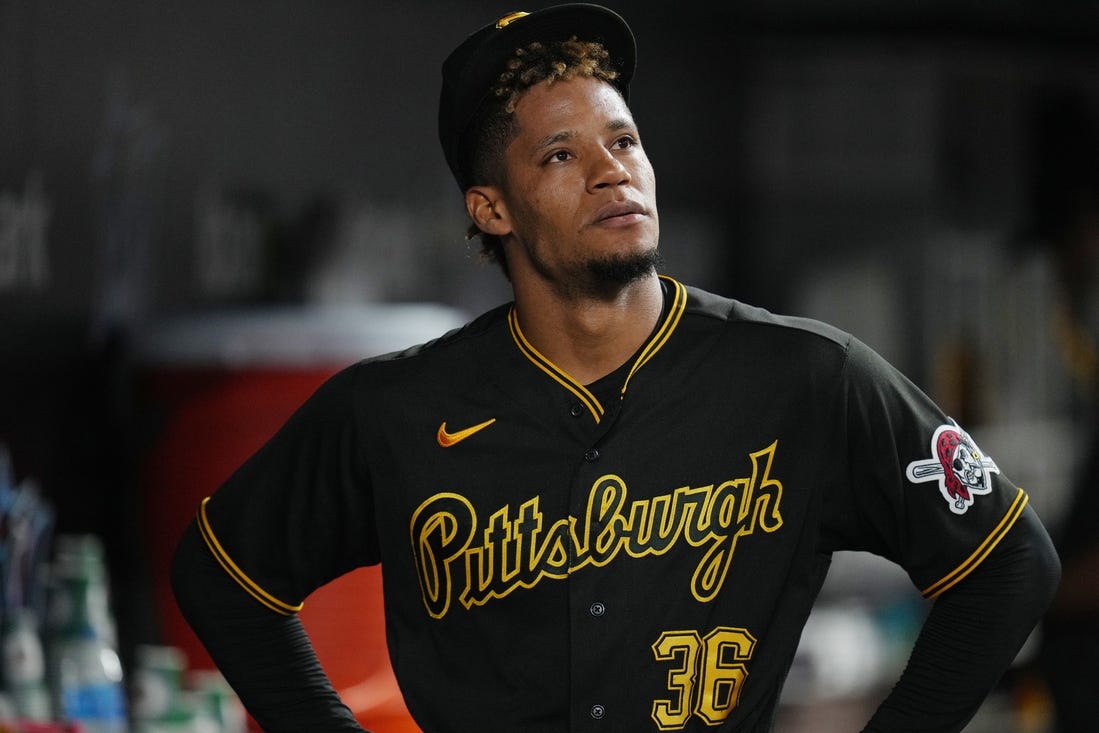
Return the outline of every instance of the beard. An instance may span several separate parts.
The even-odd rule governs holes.
[[[552,273],[539,259],[531,259],[535,269],[554,284],[555,289],[568,300],[579,300],[591,298],[598,300],[614,300],[627,286],[651,276],[664,260],[655,246],[644,251],[619,254],[584,260]]]
[[[590,260],[587,264],[587,273],[592,283],[611,287],[628,285],[651,275],[662,262],[662,257],[658,250],[654,248],[644,252]]]

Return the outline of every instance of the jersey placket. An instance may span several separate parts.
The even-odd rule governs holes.
[[[622,470],[614,455],[605,455],[605,436],[620,423],[626,404],[627,389],[634,375],[657,353],[674,331],[685,308],[686,296],[682,285],[666,279],[667,304],[662,319],[634,358],[590,387],[581,385],[540,353],[523,335],[514,309],[508,316],[512,337],[522,353],[562,389],[567,410],[562,427],[563,444],[578,451],[569,485],[569,511],[575,522],[575,542],[569,548],[570,573],[566,582],[569,606],[569,703],[571,731],[597,731],[620,728],[627,712],[615,709],[614,701],[623,699],[619,693],[630,671],[606,666],[606,660],[615,659],[629,615],[629,589],[617,583],[612,591],[605,586],[613,580],[613,568],[602,568],[611,559],[601,552],[599,537],[605,528],[598,520],[600,507],[593,506],[596,489],[604,477]]]
[[[524,339],[512,313],[511,322],[512,334],[523,353],[561,387],[555,400],[559,417],[552,422],[559,427],[564,449],[575,451],[567,484],[569,513],[575,520],[575,543],[569,546],[570,575],[565,581],[569,607],[568,631],[569,645],[567,680],[571,731],[614,729],[616,725],[608,687],[621,685],[622,670],[606,669],[605,660],[615,658],[614,647],[618,638],[613,625],[625,622],[628,600],[618,588],[612,595],[600,592],[600,579],[612,570],[601,571],[598,538],[604,527],[597,521],[598,509],[590,506],[594,489],[604,475],[614,472],[615,457],[604,455],[603,439],[619,421],[625,399],[622,386],[637,367],[637,361],[633,360],[590,387],[579,384],[542,355]]]
[[[622,685],[626,671],[609,667],[606,661],[616,658],[615,647],[620,637],[617,631],[629,616],[624,612],[630,602],[619,587],[611,594],[601,581],[611,569],[601,573],[597,567],[603,559],[599,547],[599,537],[605,528],[597,519],[597,507],[590,507],[594,490],[601,478],[614,471],[615,457],[605,453],[604,438],[620,418],[624,405],[620,390],[628,368],[602,379],[603,389],[592,389],[604,410],[598,423],[588,422],[589,440],[580,458],[570,485],[570,502],[584,544],[570,549],[575,556],[569,559],[574,567],[586,561],[590,564],[569,576],[568,585],[570,620],[570,714],[572,731],[596,731],[617,729],[623,718],[616,717],[610,687]],[[586,550],[587,558],[574,557]]]

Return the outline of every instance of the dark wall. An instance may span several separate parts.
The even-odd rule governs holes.
[[[132,329],[163,316],[254,304],[434,299],[473,311],[507,296],[502,277],[478,266],[464,242],[460,201],[438,150],[435,125],[438,68],[445,54],[474,26],[513,8],[492,2],[217,0],[76,3],[0,0],[0,440],[10,445],[18,475],[36,475],[59,506],[60,529],[107,532],[117,557],[140,558],[140,540],[132,533],[135,468],[152,433],[133,405]],[[893,357],[924,382],[920,292],[939,273],[920,271],[925,244],[943,231],[984,232],[1002,244],[1020,237],[1034,219],[1032,119],[1036,103],[1052,89],[1092,105],[1096,100],[1099,15],[1090,2],[1007,2],[990,11],[975,3],[870,3],[773,2],[713,3],[607,2],[631,19],[641,47],[632,103],[658,174],[666,256],[672,273],[774,309],[797,308],[799,291],[821,266],[869,256],[907,274],[896,293],[898,320],[887,325],[910,335]],[[123,582],[141,586],[139,560],[118,567]]]
[[[0,303],[7,311],[51,311],[126,321],[138,314],[225,299],[195,282],[196,210],[212,196],[251,212],[266,232],[265,282],[227,295],[289,299],[302,296],[292,280],[317,259],[319,220],[353,196],[409,212],[422,238],[444,237],[459,251],[460,237],[427,226],[442,217],[462,231],[460,206],[438,150],[434,125],[439,62],[462,34],[499,11],[492,2],[158,2],[64,3],[5,0],[0,9],[0,191],[18,196],[38,189],[48,211],[46,274],[9,278],[0,271]],[[714,219],[717,239],[734,238],[744,262],[725,261],[715,283],[778,306],[772,263],[755,255],[775,216],[835,228],[818,217],[836,211],[836,180],[867,224],[808,245],[799,233],[783,243],[782,260],[842,240],[857,248],[885,221],[950,218],[972,226],[1019,212],[1021,118],[1030,89],[1049,80],[1086,88],[1099,37],[1097,13],[1088,3],[1003,3],[991,12],[974,3],[847,3],[749,2],[716,9],[712,4],[613,3],[632,21],[641,43],[634,104],[656,165],[670,225],[680,209]],[[758,161],[801,154],[814,169],[759,170]],[[438,294],[439,273],[424,272],[422,288],[405,288],[401,298]],[[442,291],[443,300],[461,301],[463,292]],[[787,125],[781,135],[769,134],[766,125]],[[847,221],[848,200],[835,219]]]

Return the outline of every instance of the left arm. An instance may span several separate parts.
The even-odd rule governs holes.
[[[1060,580],[1060,563],[1049,536],[1032,509],[1027,507],[1011,530],[981,564],[966,579],[940,596],[927,617],[902,676],[864,729],[865,733],[887,733],[903,731],[934,733],[960,731],[973,716],[1008,667],[1049,604]]]

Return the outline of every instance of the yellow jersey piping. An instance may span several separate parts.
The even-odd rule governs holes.
[[[253,581],[236,565],[218,541],[209,523],[206,510],[206,506],[211,497],[206,497],[201,503],[197,517],[200,534],[215,558],[224,570],[247,592],[263,605],[279,614],[288,616],[298,612],[303,608],[303,602],[295,605],[286,603],[274,597]]]
[[[921,592],[924,597],[934,599],[958,583],[971,573],[988,555],[999,543],[1019,518],[1028,502],[1028,495],[1020,488],[1013,502],[999,523],[976,550],[961,564],[947,575]]]
[[[523,354],[533,363],[552,378],[571,392],[589,409],[598,424],[605,410],[593,394],[582,385],[577,382],[538,351],[526,338],[519,327],[516,309],[512,306],[508,315],[508,320],[513,338]]]
[[[672,302],[667,315],[655,334],[645,346],[632,367],[622,387],[621,395],[625,394],[630,380],[637,371],[645,364],[662,348],[676,328],[685,310],[686,304],[686,288],[676,280],[666,276],[660,277],[674,289]]]
[[[520,350],[530,361],[577,397],[591,413],[597,424],[600,422],[605,410],[596,397],[586,388],[542,354],[528,341],[520,328],[516,309],[513,304],[508,314],[508,321],[512,336]],[[663,275],[659,277],[673,288],[672,303],[664,319],[656,331],[643,348],[632,366],[623,385],[620,396],[624,396],[630,380],[665,344],[678,325],[686,308],[686,288],[676,280]]]

